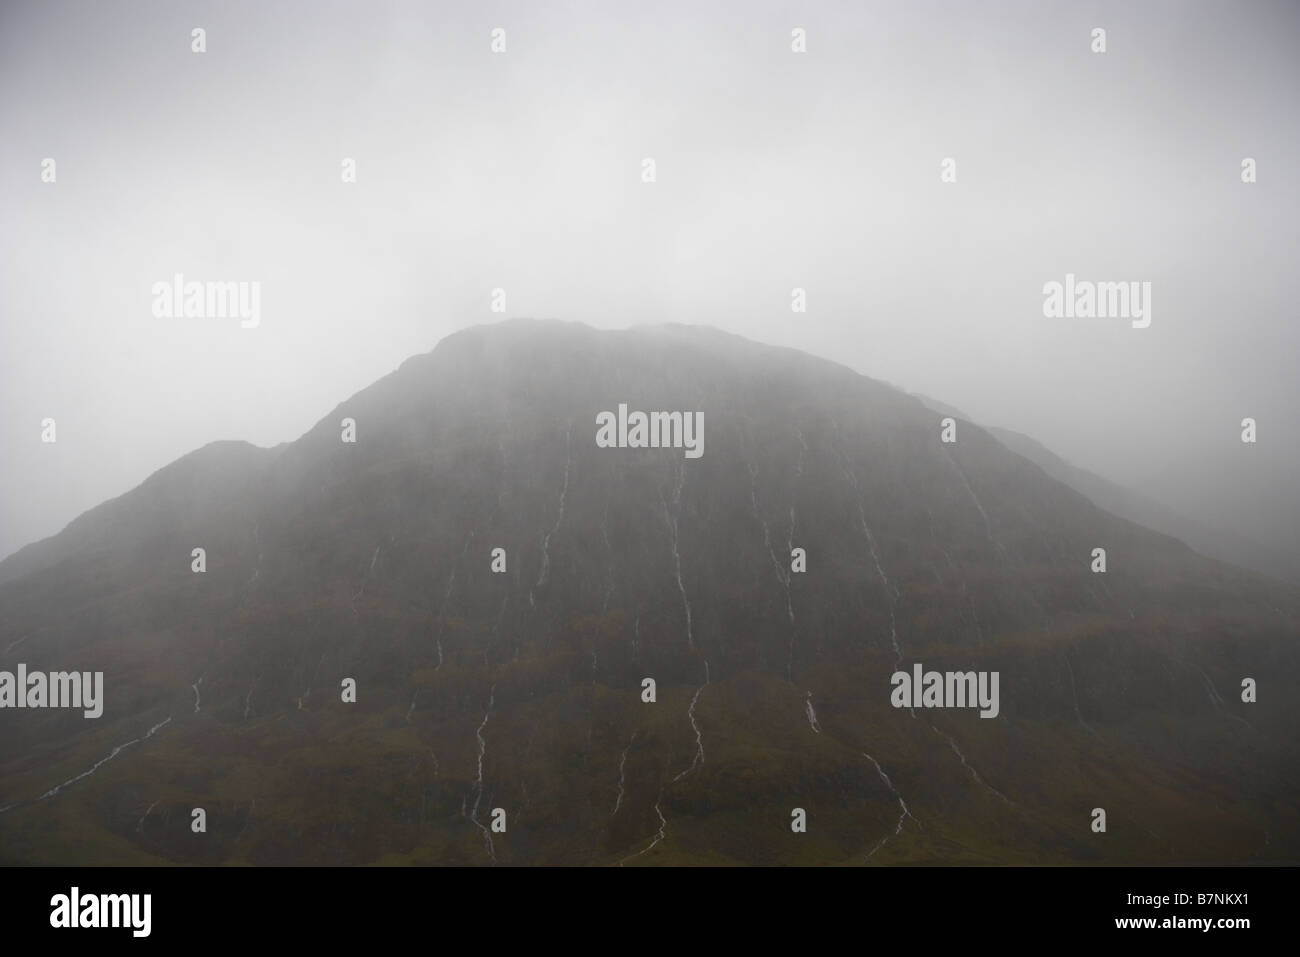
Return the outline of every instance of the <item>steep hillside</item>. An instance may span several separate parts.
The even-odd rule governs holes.
[[[1010,430],[991,427],[987,430],[1008,448],[1038,464],[1047,474],[1079,491],[1100,507],[1111,513],[1181,540],[1202,554],[1291,582],[1300,581],[1300,570],[1284,551],[1264,545],[1244,535],[1210,525],[1192,518],[1162,502],[1070,464],[1032,438]]]
[[[1180,509],[1158,498],[1109,480],[1065,460],[1032,437],[1004,428],[985,426],[990,434],[1009,449],[1035,463],[1050,476],[1076,490],[1106,511],[1185,542],[1200,554],[1243,567],[1294,584],[1300,584],[1300,567],[1295,558],[1296,550],[1264,543],[1227,526],[1219,525],[1189,517],[1196,509],[1185,504]],[[915,397],[937,413],[970,422],[976,421],[957,408],[922,394],[914,393]],[[1229,482],[1221,484],[1219,497],[1236,498],[1249,483],[1233,484]],[[1167,488],[1171,484],[1167,477],[1160,485]],[[1200,493],[1203,499],[1211,495],[1203,488]]]
[[[104,717],[49,710],[0,711],[0,859],[17,863],[803,864],[1228,862],[1293,861],[1300,855],[1300,765],[1295,742],[1300,591],[1199,556],[1180,542],[1111,515],[969,422],[945,445],[936,414],[914,398],[826,361],[692,326],[601,332],[573,323],[515,321],[459,332],[340,405],[298,441],[268,451],[230,442],[202,449],[0,565],[0,669],[104,671]],[[999,713],[891,705],[891,674],[925,668],[1000,673]],[[704,449],[598,447],[597,415],[627,408],[700,414]],[[1243,677],[1259,681],[1258,703],[1239,700]],[[191,831],[191,810],[207,811],[207,833]],[[807,833],[791,831],[793,809],[807,812]],[[206,572],[190,570],[195,547],[206,549]],[[1091,830],[1096,807],[1107,810],[1106,833]],[[1090,570],[1097,547],[1106,549],[1107,572]],[[355,420],[356,443],[341,442],[344,419]],[[356,703],[341,700],[344,679],[356,680]],[[657,682],[657,701],[642,701],[643,679]],[[792,550],[806,551],[806,571],[792,571]],[[505,813],[505,833],[490,830],[496,808]]]

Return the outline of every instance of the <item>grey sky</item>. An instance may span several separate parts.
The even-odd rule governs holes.
[[[562,317],[610,328],[669,321],[699,323],[812,352],[961,407],[978,420],[1026,432],[1077,464],[1130,483],[1197,470],[1240,477],[1239,421],[1249,414],[1261,424],[1247,480],[1276,489],[1296,475],[1299,334],[1293,284],[1300,246],[1300,6],[1290,3],[352,3],[7,3],[0,14],[0,557],[60,527],[205,442],[236,437],[266,446],[298,437],[337,403],[461,326],[503,318],[488,311],[493,287],[507,290],[508,316]],[[178,273],[196,279],[261,282],[261,324],[244,330],[237,320],[154,319],[149,287]],[[1042,285],[1070,272],[1082,279],[1151,281],[1153,321],[1044,319]],[[1241,158],[1257,159],[1259,183],[1241,184]],[[357,159],[358,183],[340,183],[341,158]],[[58,443],[40,443],[42,418],[58,420]],[[207,29],[207,53],[190,53],[191,28]],[[790,313],[794,286],[807,289],[808,313]],[[1107,53],[1090,52],[1091,28],[1107,29]],[[507,53],[490,53],[491,28],[506,29]],[[807,29],[808,53],[791,53],[792,28]],[[957,160],[957,183],[939,182],[942,158]],[[57,184],[40,182],[42,158],[57,160]],[[658,182],[641,183],[642,158],[656,160]],[[1238,503],[1259,498],[1238,485],[1220,492]]]

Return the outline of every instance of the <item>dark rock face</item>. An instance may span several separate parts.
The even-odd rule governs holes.
[[[629,863],[1235,863],[1295,860],[1300,853],[1300,765],[1296,752],[1299,591],[1197,555],[1181,543],[1106,513],[969,422],[945,445],[937,416],[915,399],[825,361],[693,327],[602,333],[577,324],[519,321],[462,331],[340,405],[298,441],[266,451],[239,442],[206,446],[0,565],[0,668],[104,671],[104,717],[54,710],[0,711],[0,859],[13,863]],[[693,460],[679,448],[598,448],[596,416],[619,407],[699,413],[705,453]],[[891,707],[892,672],[998,671],[1000,711]],[[1259,682],[1259,702],[1241,702],[1244,677]],[[190,832],[194,807],[207,810],[207,833]],[[1096,547],[1106,548],[1107,573],[1089,570]],[[191,572],[193,548],[206,549],[207,572]],[[356,420],[356,443],[340,441],[343,418]],[[1093,808],[1106,809],[1107,832],[1092,832]],[[791,831],[793,809],[806,810],[807,833]],[[807,571],[792,573],[792,549],[806,550]],[[644,678],[656,680],[657,701],[642,701]],[[343,680],[356,680],[356,703],[342,701]]]

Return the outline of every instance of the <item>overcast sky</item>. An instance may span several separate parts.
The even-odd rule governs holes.
[[[339,402],[462,326],[502,319],[490,310],[492,288],[506,289],[507,315],[569,318],[608,328],[669,321],[704,324],[833,358],[864,373],[959,406],[979,421],[1026,432],[1075,463],[1128,482],[1241,454],[1240,419],[1258,418],[1260,468],[1294,475],[1300,329],[1294,285],[1300,260],[1300,3],[657,2],[521,3],[3,2],[0,20],[0,557],[42,537],[201,444],[232,437],[267,446],[296,438]],[[151,286],[180,272],[189,279],[260,282],[261,324],[153,316]],[[1152,283],[1150,328],[1119,319],[1045,319],[1042,286],[1070,272],[1082,279]],[[791,313],[792,288],[807,289],[807,313]],[[57,443],[41,443],[41,420],[57,420]],[[341,182],[342,158],[356,158],[357,183]],[[1244,157],[1256,159],[1258,183],[1241,183]],[[191,52],[192,28],[206,29],[206,53]],[[791,52],[793,28],[806,29],[807,53]],[[956,183],[939,181],[944,157],[956,160]],[[1106,29],[1106,53],[1091,52],[1093,27]],[[41,182],[43,159],[56,160],[57,181]],[[490,52],[495,27],[505,29],[506,52]],[[645,157],[655,159],[657,182],[641,182]]]

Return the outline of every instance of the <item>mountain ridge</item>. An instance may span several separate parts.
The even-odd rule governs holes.
[[[916,399],[829,361],[692,333],[598,332],[587,327],[514,321],[458,332],[340,404],[295,442],[268,450],[218,448],[257,466],[233,485],[172,472],[151,489],[162,501],[121,523],[111,548],[0,584],[0,666],[103,668],[108,689],[103,720],[90,724],[65,714],[13,713],[0,748],[0,847],[11,862],[294,863],[1039,863],[1281,859],[1296,852],[1294,708],[1276,693],[1247,706],[1231,694],[1241,674],[1300,675],[1293,639],[1300,595],[1108,514],[978,428],[961,422],[956,445],[944,447],[935,415]],[[999,717],[892,708],[889,674],[913,666],[1001,672]],[[677,449],[597,449],[595,413],[623,401],[637,408],[703,411],[706,455],[692,462]],[[211,839],[195,843],[183,824],[190,806],[208,807]],[[1110,806],[1114,841],[1090,832],[1088,808]],[[1089,571],[1091,548],[1103,543],[1112,562],[1105,576]],[[805,807],[814,826],[804,835],[789,831],[791,807]],[[510,816],[505,835],[485,829],[495,808]],[[192,573],[190,551],[206,548],[207,572]],[[356,444],[341,442],[342,418],[356,419]],[[640,699],[645,677],[658,681],[657,702]],[[356,703],[340,700],[340,681],[356,681]],[[807,551],[807,572],[791,568],[794,548]],[[126,741],[130,748],[106,765],[94,763]],[[218,497],[183,507],[184,493]]]
[[[1279,549],[1268,546],[1240,532],[1209,525],[1147,495],[1071,463],[1031,436],[997,426],[986,426],[987,431],[1010,450],[1041,467],[1047,475],[1070,486],[1104,510],[1149,529],[1179,539],[1200,554],[1291,584],[1300,583],[1300,567],[1293,558]],[[914,395],[935,412],[971,422],[976,420],[955,407],[921,394]]]

